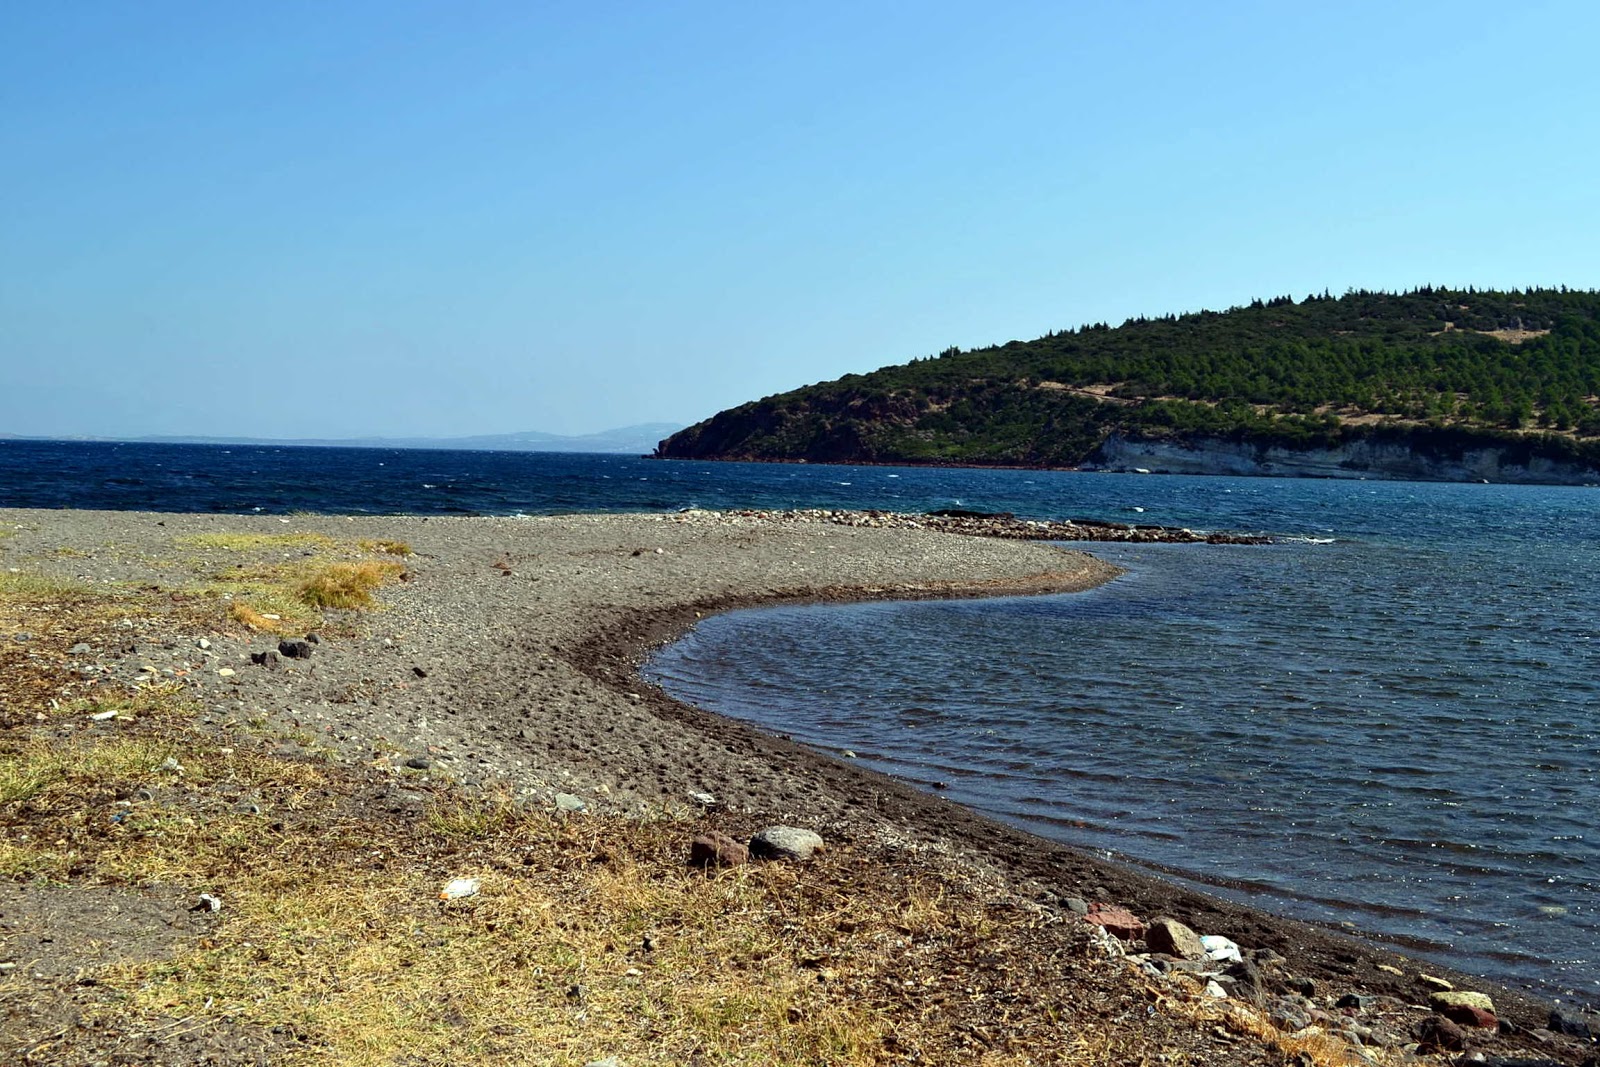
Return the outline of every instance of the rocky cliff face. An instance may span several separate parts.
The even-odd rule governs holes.
[[[1265,476],[1298,476],[1443,481],[1464,481],[1564,485],[1591,485],[1600,483],[1600,470],[1539,456],[1518,455],[1513,449],[1491,446],[1433,455],[1393,441],[1354,440],[1333,447],[1301,450],[1205,437],[1153,440],[1112,435],[1087,459],[1082,468],[1160,473]]]

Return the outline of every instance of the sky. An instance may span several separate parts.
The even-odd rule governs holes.
[[[161,434],[268,437],[448,436],[537,430],[571,435],[655,420],[688,424],[750,399],[960,346],[977,347],[1090,323],[1354,288],[1600,286],[1600,65],[1593,61],[1600,7],[1591,3],[873,3],[470,2],[0,3],[0,434],[125,437]]]

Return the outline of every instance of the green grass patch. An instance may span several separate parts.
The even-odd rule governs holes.
[[[325,550],[334,548],[337,544],[334,538],[319,533],[305,532],[270,534],[247,532],[219,532],[179,536],[175,542],[182,547],[205,549],[217,549],[237,552],[258,551],[272,549],[306,549]]]

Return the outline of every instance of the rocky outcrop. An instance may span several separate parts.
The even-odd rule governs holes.
[[[1573,485],[1600,484],[1600,471],[1583,464],[1563,461],[1509,445],[1443,450],[1421,449],[1401,439],[1357,438],[1334,446],[1303,449],[1210,437],[1151,439],[1112,434],[1086,461],[1083,468],[1169,474],[1300,476],[1336,478]]]

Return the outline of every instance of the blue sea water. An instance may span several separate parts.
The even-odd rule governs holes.
[[[1043,518],[1079,516],[1266,532],[1292,539],[1269,547],[1096,545],[1094,552],[1128,569],[1124,576],[1088,594],[976,601],[767,608],[713,617],[652,661],[651,674],[676,695],[923,784],[945,783],[949,797],[1040,833],[1288,914],[1353,928],[1463,969],[1580,1001],[1600,998],[1600,662],[1600,493],[1597,489],[646,461],[628,456],[0,442],[0,506],[139,508],[175,511],[522,514],[705,507],[972,507]]]

